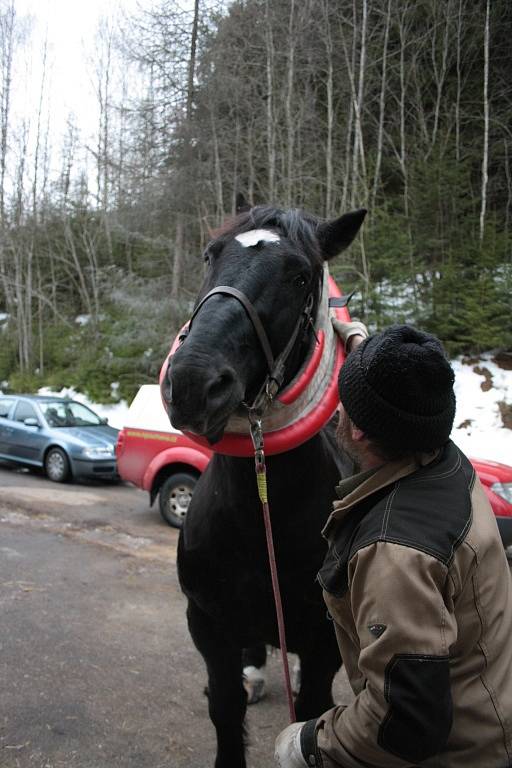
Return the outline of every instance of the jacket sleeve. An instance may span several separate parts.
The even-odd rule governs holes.
[[[351,705],[330,710],[319,719],[316,726],[316,746],[324,768],[363,766],[394,768],[415,765],[442,751],[449,736],[452,720],[452,707],[449,660],[450,648],[457,638],[455,617],[444,602],[448,582],[446,566],[432,556],[416,549],[387,542],[376,542],[362,549],[353,556],[349,566],[349,592],[360,651],[359,668],[365,684]]]

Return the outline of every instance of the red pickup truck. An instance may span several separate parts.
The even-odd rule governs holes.
[[[171,426],[162,404],[159,387],[155,385],[143,385],[130,406],[126,424],[119,434],[116,449],[118,472],[122,478],[149,492],[151,505],[158,494],[161,514],[165,521],[174,527],[181,527],[198,477],[207,465],[211,454],[209,450],[195,443]],[[512,545],[512,467],[499,463],[477,459],[471,459],[492,506],[505,548]]]
[[[142,385],[131,404],[125,425],[118,435],[116,450],[118,472],[122,478],[149,492],[151,505],[158,494],[161,515],[170,526],[181,527],[198,477],[206,467],[211,455],[210,451],[197,445],[179,431],[172,427],[163,407],[158,385]]]

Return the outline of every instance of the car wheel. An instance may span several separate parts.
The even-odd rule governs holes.
[[[178,473],[168,477],[161,487],[159,494],[159,501],[160,511],[163,518],[169,525],[177,528],[181,528],[185,519],[197,480],[194,475],[186,473]]]
[[[46,455],[44,464],[47,477],[52,481],[61,483],[66,481],[70,474],[70,466],[68,457],[62,449],[58,448],[51,448]]]

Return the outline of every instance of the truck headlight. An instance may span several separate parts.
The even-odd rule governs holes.
[[[99,446],[97,447],[87,447],[82,450],[82,454],[86,457],[90,459],[105,459],[110,458],[114,456],[114,451],[113,446]]]
[[[512,483],[508,483],[496,482],[490,486],[491,491],[492,491],[497,495],[504,499],[509,503],[512,504]]]

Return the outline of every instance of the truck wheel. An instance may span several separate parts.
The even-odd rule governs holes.
[[[47,454],[44,463],[46,474],[50,480],[61,483],[66,481],[68,479],[70,472],[69,460],[64,451],[56,447],[50,449]]]
[[[177,528],[181,528],[185,519],[195,486],[197,482],[197,478],[194,475],[186,473],[178,473],[168,477],[161,487],[159,494],[159,505],[161,514],[164,520],[170,525]]]

